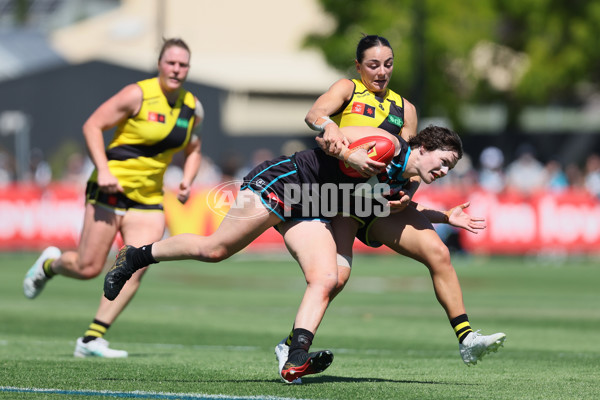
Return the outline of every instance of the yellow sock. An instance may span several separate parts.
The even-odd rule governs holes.
[[[470,325],[467,314],[463,314],[459,316],[454,318],[450,322],[460,343],[462,343],[468,334],[473,331]]]
[[[45,274],[49,279],[57,274],[52,270],[51,265],[54,260],[55,259],[49,258],[51,259],[46,259],[43,264],[43,270]]]
[[[94,319],[84,334],[83,343],[87,343],[98,338],[102,338],[106,333],[110,325]]]

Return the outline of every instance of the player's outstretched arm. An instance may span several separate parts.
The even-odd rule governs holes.
[[[481,217],[474,217],[468,214],[463,210],[470,206],[470,201],[456,206],[446,211],[435,210],[433,209],[428,209],[420,205],[415,203],[417,210],[421,211],[430,221],[432,223],[445,223],[460,228],[464,229],[472,233],[477,234],[479,230],[483,230],[487,227],[485,218]]]

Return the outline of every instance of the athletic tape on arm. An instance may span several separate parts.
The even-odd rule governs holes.
[[[323,116],[318,118],[315,122],[311,123],[310,126],[312,129],[320,132],[324,132],[324,128],[329,124],[334,122],[327,116]]]

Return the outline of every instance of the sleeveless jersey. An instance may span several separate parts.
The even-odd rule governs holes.
[[[404,101],[401,96],[389,89],[388,88],[383,98],[377,96],[368,90],[361,80],[351,79],[355,86],[353,94],[349,101],[343,104],[339,111],[329,117],[340,127],[349,126],[369,126],[378,127],[392,134],[399,136],[404,123]]]
[[[367,178],[357,177],[350,177],[344,174],[339,167],[339,162],[336,158],[329,156],[321,149],[317,148],[298,152],[291,156],[283,156],[262,163],[249,172],[243,179],[241,190],[249,189],[259,195],[266,208],[277,215],[281,220],[292,219],[318,219],[327,220],[337,214],[340,203],[349,202],[351,193],[357,184],[364,182]]]
[[[137,82],[143,93],[143,102],[138,114],[129,118],[118,126],[113,138],[106,151],[110,171],[118,180],[128,198],[142,204],[160,204],[163,200],[163,175],[174,154],[185,147],[190,139],[195,117],[195,98],[189,91],[182,89],[176,103],[171,107],[159,86],[157,77]],[[97,182],[97,169],[90,178],[90,182]]]

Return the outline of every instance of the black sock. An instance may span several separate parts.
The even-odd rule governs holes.
[[[152,264],[158,263],[152,255],[152,248],[153,244],[151,244],[136,248],[134,247],[132,251],[130,251],[130,259],[135,270],[138,270]]]
[[[459,316],[454,318],[450,322],[460,343],[464,342],[463,341],[470,332],[473,332],[469,322],[467,314],[463,314]]]
[[[292,359],[297,353],[307,353],[311,346],[314,338],[314,334],[307,330],[300,328],[295,328],[292,333],[292,338],[289,351],[289,355],[288,359]]]
[[[87,343],[98,338],[102,338],[110,326],[110,324],[107,324],[95,319],[94,319],[84,334],[83,343]]]

